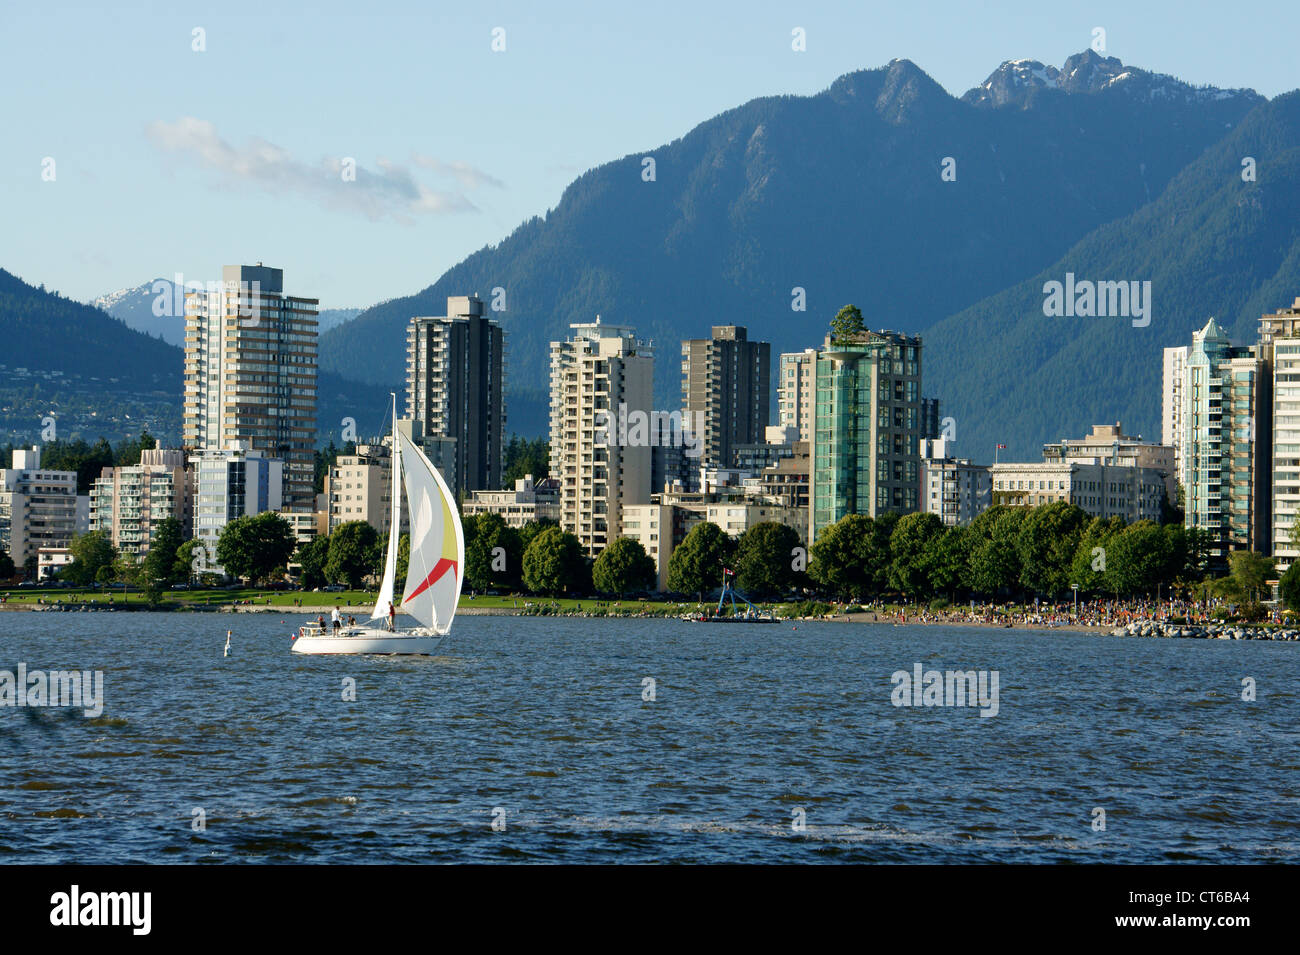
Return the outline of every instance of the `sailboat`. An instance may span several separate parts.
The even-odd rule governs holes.
[[[395,393],[393,397],[393,437],[390,527],[382,584],[370,619],[366,624],[339,628],[332,632],[315,624],[301,627],[292,647],[293,652],[315,654],[432,654],[447,637],[462,588],[465,546],[462,526],[452,496],[443,478],[419,447],[397,429]],[[394,597],[401,522],[401,499],[397,476],[402,475],[410,517],[410,553],[400,610],[416,619],[420,627],[388,630],[389,609]]]

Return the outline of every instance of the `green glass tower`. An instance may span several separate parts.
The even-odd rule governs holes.
[[[1184,372],[1182,481],[1185,489],[1185,526],[1209,531],[1214,541],[1212,556],[1223,559],[1230,550],[1247,549],[1269,554],[1270,471],[1269,466],[1270,448],[1271,366],[1268,347],[1234,346],[1212,318],[1194,337]]]
[[[845,341],[828,338],[812,364],[814,408],[811,439],[810,506],[809,541],[814,541],[821,530],[849,514],[876,516],[890,511],[906,513],[918,510],[919,474],[919,442],[921,435],[921,338],[892,332],[864,331]]]

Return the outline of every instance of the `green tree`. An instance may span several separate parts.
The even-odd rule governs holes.
[[[330,581],[343,582],[351,589],[359,589],[365,576],[373,572],[379,536],[374,527],[365,521],[351,521],[339,525],[329,536],[328,556],[324,568],[325,575]]]
[[[1032,508],[1024,518],[1016,542],[1016,550],[1020,565],[1019,583],[1028,591],[1055,598],[1069,591],[1074,560],[1083,531],[1089,522],[1087,514],[1075,505],[1064,501]]]
[[[314,453],[314,492],[319,494],[324,492],[325,477],[338,458],[340,451],[331,439],[327,447],[316,449]]]
[[[402,533],[399,539],[396,570],[396,587],[401,590],[409,569],[410,545],[410,533]]]
[[[527,548],[536,536],[548,528],[560,526],[556,521],[549,519],[542,519],[529,522],[522,527],[518,531],[522,551],[526,552]]]
[[[143,581],[144,564],[135,554],[121,553],[112,564],[113,580],[128,586],[135,585],[140,585]]]
[[[539,437],[531,441],[518,435],[512,435],[505,448],[502,482],[504,488],[509,489],[514,487],[515,481],[531,474],[535,482],[539,482],[548,476],[549,466],[549,443],[546,438]]]
[[[605,548],[595,561],[592,570],[592,585],[597,592],[622,596],[630,591],[646,589],[653,587],[655,576],[655,565],[638,540],[624,537],[616,540]]]
[[[889,556],[887,536],[881,543],[881,523],[866,515],[849,514],[822,530],[810,551],[809,576],[831,594],[846,600],[862,600],[880,587],[882,569],[887,582]]]
[[[943,533],[943,524],[935,513],[918,513],[907,514],[898,520],[890,539],[890,554],[889,585],[909,597],[916,598],[933,592],[933,542]]]
[[[111,580],[113,563],[117,556],[117,551],[106,533],[102,531],[93,531],[73,538],[69,546],[72,563],[63,570],[63,575],[74,584],[84,586],[96,581],[103,582],[105,571]]]
[[[177,556],[180,548],[185,543],[181,523],[174,518],[167,518],[160,522],[154,533],[144,563],[143,573],[146,586],[152,587],[169,585],[180,579],[188,578],[188,570],[179,579],[176,572]]]
[[[140,463],[142,451],[156,449],[157,441],[145,428],[136,439],[124,439],[118,446],[114,454],[114,465],[118,467],[133,466]]]
[[[574,588],[581,580],[583,573],[584,557],[580,543],[576,537],[556,527],[548,527],[534,537],[523,555],[523,582],[526,588],[535,593],[551,595],[563,593]]]
[[[10,580],[16,575],[17,569],[10,555],[4,548],[0,547],[0,580]]]
[[[267,511],[256,515],[236,518],[223,528],[216,549],[216,561],[229,574],[256,583],[271,574],[274,569],[287,563],[296,549],[296,538],[289,523],[279,513]]]
[[[202,542],[195,537],[183,543],[177,550],[172,572],[174,580],[191,582],[200,576],[199,565],[211,565],[215,561],[210,559]]]
[[[1109,570],[1108,556],[1113,541],[1124,529],[1124,521],[1116,516],[1106,519],[1095,517],[1086,526],[1081,534],[1071,566],[1071,584],[1079,587],[1082,592],[1095,593],[1113,592]]]
[[[76,471],[78,494],[86,494],[105,467],[113,467],[115,462],[114,450],[102,436],[94,446],[89,445],[83,440],[64,441],[58,440],[49,442],[42,448],[41,457],[42,469],[68,471]]]
[[[475,590],[484,591],[493,587],[516,587],[520,579],[524,551],[518,531],[508,526],[500,515],[489,513],[475,516],[462,523],[466,530],[465,557],[465,581]]]
[[[862,313],[857,306],[850,304],[840,309],[831,323],[832,337],[832,343],[852,340],[866,329]]]
[[[1111,537],[1106,553],[1108,588],[1117,597],[1154,593],[1158,584],[1164,583],[1162,575],[1169,566],[1171,549],[1169,540],[1159,525],[1149,520],[1143,520],[1126,527],[1123,531]]]
[[[945,592],[954,600],[957,592],[967,572],[971,540],[967,526],[948,526],[940,534],[930,539],[928,546],[928,563],[935,592]]]
[[[993,597],[1005,590],[1014,590],[1019,583],[1022,567],[1016,547],[1020,530],[1027,513],[1027,509],[995,504],[983,512],[969,525],[970,541],[970,553],[965,584],[973,592]]]
[[[1293,611],[1300,611],[1300,561],[1294,561],[1282,576],[1279,582],[1279,594],[1286,608]]]
[[[305,589],[315,589],[327,583],[325,568],[329,558],[330,544],[330,535],[319,535],[298,545],[293,561],[301,566],[300,584]]]
[[[1242,594],[1251,601],[1257,601],[1262,593],[1267,589],[1267,581],[1275,574],[1276,560],[1253,551],[1234,551],[1229,556],[1230,572]]]
[[[799,575],[795,569],[795,550],[801,546],[799,534],[794,528],[774,522],[762,522],[752,526],[741,535],[737,543],[734,560],[736,575],[736,586],[745,594],[755,599],[787,594],[797,581]]]
[[[721,585],[723,569],[731,563],[735,549],[735,542],[717,525],[707,521],[702,521],[692,528],[683,541],[673,552],[669,561],[667,583],[669,590],[676,593],[696,593],[702,601],[704,594]]]

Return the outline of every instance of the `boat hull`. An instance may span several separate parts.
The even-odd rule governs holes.
[[[338,635],[322,634],[318,632],[299,635],[293,643],[292,650],[296,653],[324,655],[361,654],[374,655],[428,655],[434,653],[445,640],[447,635],[427,632],[395,632],[372,628],[353,628],[340,629]]]

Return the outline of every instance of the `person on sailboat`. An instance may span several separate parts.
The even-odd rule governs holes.
[[[391,600],[388,602],[388,631],[395,631],[395,608]]]
[[[333,609],[331,618],[333,631],[338,631],[341,626],[341,620],[339,608],[337,606]]]

